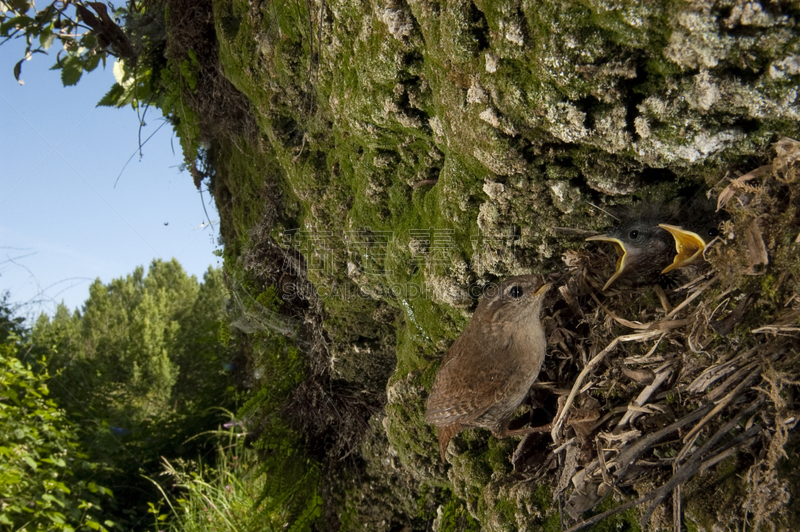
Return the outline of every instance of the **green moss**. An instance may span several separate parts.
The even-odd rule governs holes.
[[[515,504],[507,500],[502,499],[493,507],[492,511],[493,517],[496,521],[500,529],[516,530],[516,512],[517,508]]]
[[[482,494],[482,498],[477,507],[477,514],[487,530],[498,531],[507,531],[540,530],[550,532],[556,532],[562,529],[561,516],[552,507],[552,495],[547,486],[534,484],[530,482],[517,483],[506,477],[494,481],[487,485]]]
[[[441,515],[439,522],[439,530],[442,532],[479,532],[482,528],[479,521],[475,520],[469,513],[461,500],[453,495],[449,490],[445,490],[445,494],[449,494],[450,498],[442,508]]]
[[[700,530],[711,530],[721,523],[727,523],[736,516],[731,514],[729,509],[738,507],[744,495],[744,486],[741,480],[742,472],[748,468],[750,464],[746,464],[737,456],[732,456],[719,463],[716,467],[700,477],[696,477],[683,491],[686,511],[687,515]]]
[[[509,458],[519,442],[516,438],[508,438],[504,439],[490,438],[488,442],[488,448],[484,458],[493,472],[497,475],[503,475],[511,473],[513,468]]]
[[[613,515],[603,520],[591,529],[598,532],[615,531],[623,530],[633,532],[641,530],[639,523],[639,512],[635,507]],[[599,505],[593,510],[592,514],[599,514],[611,509],[622,503],[615,501],[613,497],[608,497]]]
[[[247,249],[248,235],[252,228],[266,219],[286,222],[292,218],[296,212],[292,205],[293,195],[287,186],[284,175],[276,161],[273,153],[268,150],[263,150],[249,142],[246,137],[222,138],[208,148],[209,164],[213,165],[214,170],[209,187],[212,191],[221,220],[221,234],[226,246],[226,252],[232,257],[237,256]],[[284,202],[275,202],[279,198],[283,198]]]
[[[274,286],[270,286],[258,295],[255,300],[258,303],[264,307],[271,310],[279,310],[283,303],[279,296],[277,290]]]
[[[552,509],[553,503],[553,497],[550,489],[544,485],[538,485],[533,494],[533,500],[536,506],[544,512],[548,512]]]
[[[251,285],[235,261],[254,244],[253,227],[268,227],[272,238],[303,253],[310,277],[323,299],[331,365],[338,378],[366,393],[387,393],[384,426],[394,467],[419,482],[453,487],[455,496],[443,495],[448,524],[463,517],[462,503],[486,525],[495,516],[504,530],[524,521],[552,527],[548,494],[534,492],[541,516],[528,515],[506,484],[515,440],[497,440],[482,430],[467,430],[455,438],[452,470],[440,463],[435,429],[424,422],[425,401],[443,355],[466,324],[481,286],[510,275],[559,269],[564,249],[586,250],[582,241],[565,242],[552,228],[602,229],[609,222],[589,204],[605,208],[638,200],[662,200],[704,186],[716,186],[729,168],[746,168],[777,135],[799,135],[795,74],[770,75],[770,68],[800,50],[800,38],[791,31],[797,14],[786,7],[787,20],[751,27],[760,37],[753,40],[737,23],[727,26],[720,8],[682,2],[609,2],[602,0],[495,2],[332,2],[319,12],[303,2],[252,5],[244,0],[215,0],[213,4],[219,62],[224,74],[250,101],[259,130],[255,137],[214,138],[207,151],[215,172],[211,186],[220,214],[228,271],[240,276],[244,287],[264,308],[274,308],[271,288]],[[743,279],[722,275],[719,291],[735,286],[732,298],[759,291],[762,302],[750,309],[733,334],[748,331],[776,317],[788,291],[797,287],[790,273],[798,265],[790,230],[797,214],[788,208],[770,237],[771,268],[766,275]],[[257,357],[296,378],[297,351],[263,336],[256,336]],[[199,142],[199,118],[188,108],[178,129],[184,151],[194,156]],[[730,247],[730,256],[710,257],[714,265],[739,264],[747,254],[739,240]],[[346,528],[358,528],[360,517],[349,510],[340,517]],[[184,67],[172,80],[188,86],[192,70]],[[651,293],[635,305],[659,306]],[[613,526],[634,526],[626,512]],[[299,229],[290,239],[281,239],[282,231]],[[648,346],[626,346],[633,356]]]
[[[679,398],[677,394],[675,393],[668,393],[666,397],[666,400],[667,404],[674,404],[678,402]]]
[[[168,63],[161,71],[161,77],[160,84],[169,88],[168,94],[164,97],[165,102],[162,111],[166,115],[172,115],[172,120],[175,125],[175,132],[178,137],[185,160],[194,161],[197,156],[200,145],[201,132],[200,127],[200,119],[196,112],[188,105],[184,105],[182,91],[195,90],[189,87],[186,78],[196,84],[196,73],[190,60],[184,59],[180,64]]]

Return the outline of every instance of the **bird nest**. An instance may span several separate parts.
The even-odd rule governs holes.
[[[709,193],[731,217],[723,224],[720,238],[704,252],[708,265],[695,271],[696,277],[668,290],[656,285],[601,290],[616,259],[599,247],[564,254],[568,275],[556,281],[559,294],[545,323],[548,331],[548,360],[540,378],[540,388],[556,389],[560,398],[551,433],[553,445],[543,452],[543,437],[533,434],[521,442],[514,457],[515,470],[529,479],[551,483],[567,529],[576,531],[623,510],[639,506],[641,527],[682,529],[687,493],[696,488],[695,482],[734,460],[741,478],[736,496],[712,518],[751,527],[784,525],[790,486],[776,472],[797,421],[795,391],[800,371],[800,306],[798,268],[800,194],[797,190],[800,143],[785,138],[774,146],[778,156],[770,163],[735,179],[725,178]],[[620,503],[602,514],[593,509],[613,494]]]

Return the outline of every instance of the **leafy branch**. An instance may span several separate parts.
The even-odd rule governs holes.
[[[52,69],[60,69],[62,82],[65,86],[74,85],[79,81],[84,71],[91,72],[102,62],[104,66],[109,55],[134,65],[140,52],[120,25],[122,19],[141,11],[131,0],[126,7],[116,8],[111,4],[70,0],[52,2],[42,9],[37,9],[33,1],[25,0],[0,1],[0,45],[14,39],[24,38],[26,45],[23,57],[14,66],[13,73],[18,82],[22,84],[21,74],[23,62],[32,58],[34,54],[46,54],[57,40],[61,46]]]

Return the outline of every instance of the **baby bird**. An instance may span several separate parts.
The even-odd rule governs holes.
[[[602,289],[607,290],[617,279],[624,276],[639,284],[658,282],[662,275],[681,268],[700,265],[703,260],[703,253],[712,240],[718,235],[718,226],[723,217],[715,211],[713,203],[701,198],[690,201],[679,210],[659,204],[641,203],[628,209],[621,216],[620,222],[603,235],[588,237],[586,241],[603,241],[613,243],[619,255],[615,270]]]
[[[674,239],[676,252],[672,263],[664,269],[662,273],[666,273],[676,269],[691,266],[695,266],[703,262],[703,254],[707,247],[719,234],[718,226],[723,219],[723,214],[716,212],[712,203],[701,200],[690,203],[683,211],[679,217],[681,221],[681,226],[672,225],[668,223],[662,223],[658,226],[669,232]]]
[[[615,272],[605,284],[602,290],[607,290],[619,277],[626,276],[641,284],[656,282],[663,270],[673,261],[675,246],[669,232],[658,224],[664,223],[671,224],[676,221],[675,215],[657,205],[649,204],[640,204],[623,215],[619,223],[608,230],[606,234],[586,238],[587,241],[599,241],[610,242],[615,246],[618,256]]]
[[[673,270],[696,264],[702,261],[704,251],[708,245],[718,234],[715,227],[708,230],[706,234],[707,240],[699,234],[684,228],[667,224],[659,224],[659,227],[669,232],[674,237],[676,253],[672,263],[665,268],[661,273],[667,273]]]
[[[543,299],[551,284],[542,284],[534,275],[524,275],[511,278],[487,291],[467,326],[448,351],[438,371],[428,399],[425,417],[427,422],[437,426],[440,452],[443,462],[449,441],[460,431],[468,427],[486,427],[498,438],[540,431],[540,427],[511,430],[507,427],[515,411],[525,398],[531,386],[538,376],[546,354],[546,341],[545,332],[539,316]]]

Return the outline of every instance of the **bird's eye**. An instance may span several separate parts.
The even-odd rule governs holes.
[[[710,228],[708,231],[708,236],[713,238],[717,236],[719,233],[717,228]]]
[[[639,235],[638,231],[636,230],[632,230],[629,234],[629,238],[633,240],[637,239]]]
[[[524,293],[523,289],[519,286],[515,285],[510,288],[508,292],[510,296],[516,299],[522,297],[523,293]]]

